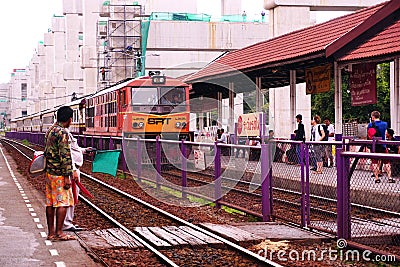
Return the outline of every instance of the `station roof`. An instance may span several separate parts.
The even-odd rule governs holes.
[[[235,76],[237,72],[242,72],[252,78],[257,76],[262,78],[262,87],[271,88],[289,85],[289,70],[296,69],[296,83],[305,81],[304,73],[306,68],[312,67],[336,60],[341,61],[350,60],[358,58],[375,57],[382,54],[390,54],[400,52],[399,40],[400,32],[399,14],[400,10],[400,1],[392,0],[329,21],[267,40],[229,53],[214,61],[196,73],[187,78],[185,82],[196,84],[208,83],[224,77]]]
[[[400,1],[391,1],[367,19],[363,24],[358,26],[355,30],[346,36],[349,40],[343,38],[336,43],[341,42],[345,44],[343,48],[339,49],[332,45],[327,48],[327,57],[332,55],[339,61],[350,61],[370,59],[372,58],[384,60],[385,58],[392,57],[400,53]],[[357,29],[359,33],[363,33],[357,36]],[[345,49],[347,45],[350,49]],[[363,34],[366,37],[362,37]]]

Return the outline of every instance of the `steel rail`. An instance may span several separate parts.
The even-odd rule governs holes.
[[[351,206],[377,212],[384,213],[390,215],[400,216],[400,213],[398,212],[386,210],[379,208],[364,205],[355,203],[351,203]],[[221,176],[221,179],[236,182],[241,184],[257,186],[261,186],[261,184],[245,181],[236,180],[228,177],[225,177]],[[338,202],[334,199],[329,198],[312,194],[310,194],[310,197],[318,200],[322,200],[331,202],[335,203]],[[276,187],[272,187],[273,189],[274,190],[279,191],[285,193],[295,194],[299,196],[302,195],[300,194],[302,193],[291,190]],[[237,191],[242,193],[246,193],[250,195],[255,195],[253,196],[261,197],[261,195],[256,193],[248,192],[239,189],[233,188],[231,188],[232,190]],[[207,183],[204,181],[202,181],[188,176],[189,177],[186,178],[194,181]],[[204,176],[208,176],[212,178],[212,175],[206,174],[202,175]],[[173,175],[179,177],[177,174],[173,174],[166,172],[170,175]],[[284,202],[287,200],[284,200],[276,199]],[[328,211],[327,211],[325,212],[332,213]],[[228,187],[224,186],[226,187],[224,188],[230,188]],[[296,204],[298,203],[294,203],[292,204]],[[316,209],[317,211],[317,208],[313,208]],[[143,179],[142,176],[141,179]]]
[[[351,205],[360,208],[364,209],[371,210],[387,214],[400,216],[400,213],[385,210],[377,208],[361,205],[362,204],[351,203]],[[261,198],[261,195],[255,193],[251,193],[238,189],[224,186],[225,188],[229,188],[234,191],[236,191],[240,193],[253,195]],[[312,210],[322,212],[331,215],[336,215],[335,212],[323,210],[319,208],[312,207]],[[254,185],[258,185],[258,184],[245,181],[239,181],[225,177],[221,177],[224,179],[241,183]],[[332,199],[314,195],[310,195],[310,197],[332,202],[337,202]],[[300,195],[300,193],[290,190],[283,189],[279,188],[273,188],[276,190],[294,194]],[[299,203],[287,201],[288,200],[277,199],[277,201],[285,204],[296,205]],[[33,149],[25,145],[15,141],[10,140],[33,151]],[[192,178],[188,178],[198,182],[205,182],[203,181]],[[355,218],[356,220],[361,221],[368,221],[361,218]],[[224,206],[233,207],[229,205],[229,203],[224,202]],[[16,148],[23,155],[28,158],[23,152]],[[168,173],[171,175],[176,176],[178,175]],[[240,211],[246,212],[246,210],[242,210]],[[87,174],[81,173],[85,176]],[[391,226],[390,223],[386,225]],[[153,181],[150,178],[149,181]],[[346,152],[350,155],[351,153]],[[98,180],[91,176],[94,179]],[[106,184],[100,181],[99,182]],[[169,215],[164,214],[167,216]],[[170,214],[173,216],[175,215]],[[373,221],[375,220],[370,220]],[[381,223],[384,224],[386,223]]]
[[[384,213],[390,215],[400,216],[400,212],[390,211],[378,208],[355,203],[351,203],[351,206],[369,210],[377,212]],[[324,197],[315,195],[310,193],[310,197],[318,199],[332,202],[336,203],[336,200],[334,199]],[[302,193],[286,189],[275,187],[273,187],[273,189],[278,191],[295,194],[299,195]],[[11,139],[5,138],[1,138],[1,140],[8,140],[18,144],[32,151],[36,151],[30,147]],[[260,184],[244,181],[239,181],[237,182],[250,185],[260,186]],[[237,181],[231,178],[227,177],[220,177],[223,179],[233,181]],[[28,158],[30,158],[18,149],[16,148],[21,154]],[[189,179],[201,182],[202,181],[192,178],[188,177],[188,179]],[[261,195],[254,193],[250,194],[254,194],[259,197]],[[234,189],[232,190],[237,190],[241,191],[242,190],[232,188]],[[279,201],[286,202],[288,201],[282,200]],[[293,204],[297,203],[293,203],[289,202],[289,203]],[[331,212],[326,211],[330,214]],[[206,174],[206,175],[211,177],[211,176]],[[169,174],[172,175],[174,174]]]
[[[191,223],[161,209],[129,194],[97,179],[92,176],[85,173],[81,172],[81,176],[82,175],[97,183],[137,202],[146,207],[158,212],[171,219],[194,229],[222,242],[232,248],[254,259],[267,264],[269,266],[277,267],[281,267],[282,265],[271,261],[265,258],[230,241],[207,230]],[[126,232],[133,237],[138,239],[142,244],[171,266],[178,266],[171,261],[164,255],[160,253],[162,255],[158,255],[159,252],[145,241],[143,240],[110,216],[103,212],[101,212],[104,216]],[[99,212],[101,211],[98,207],[94,205],[90,205]],[[89,202],[87,199],[80,195],[79,197],[83,199],[85,202]],[[23,154],[20,150],[16,148],[21,154]],[[29,160],[31,160],[29,157],[24,154]],[[19,144],[21,145],[26,147],[24,144]],[[29,149],[34,151],[33,149],[29,148]]]
[[[134,238],[142,244],[148,249],[151,251],[164,262],[170,266],[177,267],[179,266],[177,265],[169,259],[163,254],[149,244],[144,240],[138,236],[136,235],[116,220],[102,210],[92,203],[87,199],[81,195],[79,195],[79,198],[88,205],[94,209],[98,212],[103,216],[122,229],[129,235]],[[7,144],[11,146],[24,156],[29,160],[31,160],[31,158],[25,154],[13,145],[6,141],[5,141]],[[33,151],[35,151],[35,150],[23,144],[16,142],[18,144],[24,147]],[[0,140],[3,141],[5,140]],[[83,174],[85,173],[80,173]]]
[[[151,251],[164,262],[168,264],[169,266],[178,267],[178,266],[167,257],[140,237],[131,231],[122,224],[116,220],[108,214],[95,205],[87,199],[81,195],[79,195],[79,199],[80,198],[87,204],[94,209],[103,216],[109,220],[123,230],[129,235],[142,244],[148,249]]]
[[[275,266],[277,267],[281,265],[271,261],[240,246],[228,240],[209,231],[205,229],[195,225],[183,219],[165,211],[153,205],[131,195],[125,192],[103,182],[85,173],[80,173],[88,178],[100,184],[105,187],[110,189],[141,204],[146,207],[158,212],[167,217],[175,221],[185,225],[191,228],[216,239],[237,250],[243,253],[252,258],[265,263],[269,266]]]

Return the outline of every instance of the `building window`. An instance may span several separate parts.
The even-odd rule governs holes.
[[[22,116],[27,116],[27,111],[25,110],[26,111],[22,111]]]
[[[26,101],[27,95],[27,83],[21,83],[21,99],[22,101]]]

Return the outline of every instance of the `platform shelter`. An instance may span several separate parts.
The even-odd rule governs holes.
[[[296,85],[306,82],[309,70],[333,76],[335,87],[335,128],[336,134],[342,134],[342,72],[350,72],[356,64],[391,62],[393,77],[391,84],[391,124],[396,133],[400,133],[400,117],[398,113],[400,102],[399,98],[400,84],[399,76],[400,40],[400,1],[392,0],[320,24],[296,31],[234,51],[227,53],[209,64],[201,70],[188,77],[185,81],[193,86],[192,98],[210,97],[219,100],[223,97],[229,97],[230,106],[233,105],[233,98],[236,93],[252,90],[257,90],[256,101],[257,109],[260,109],[261,88],[277,88],[289,85],[290,103],[274,103],[281,105],[287,105],[290,109],[290,118],[282,118],[285,124],[291,124],[291,130],[296,128],[294,118],[302,103],[296,103]],[[233,129],[233,116],[230,116],[229,125]],[[313,93],[316,88],[306,89]],[[274,127],[280,127],[277,123]]]

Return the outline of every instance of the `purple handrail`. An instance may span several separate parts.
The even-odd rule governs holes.
[[[182,170],[182,198],[187,198],[186,188],[187,186],[187,166],[186,149],[186,145],[184,140],[182,140],[181,143],[182,164],[181,168]]]
[[[269,150],[269,145],[267,144],[262,144],[261,147],[261,177],[262,185],[261,183],[262,197],[262,209],[263,221],[269,222],[271,218],[271,193],[271,185],[272,169]]]
[[[137,143],[137,177],[139,181],[141,180],[142,170],[142,151],[141,140],[138,136]]]
[[[161,173],[161,144],[159,136],[157,136],[156,139],[156,169],[157,173],[156,178],[156,185],[157,189],[160,189]]]
[[[221,203],[220,205],[219,201],[221,198],[221,147],[217,144],[219,143],[215,142],[214,147],[215,154],[214,159],[214,193],[215,203],[217,208],[221,208]]]

